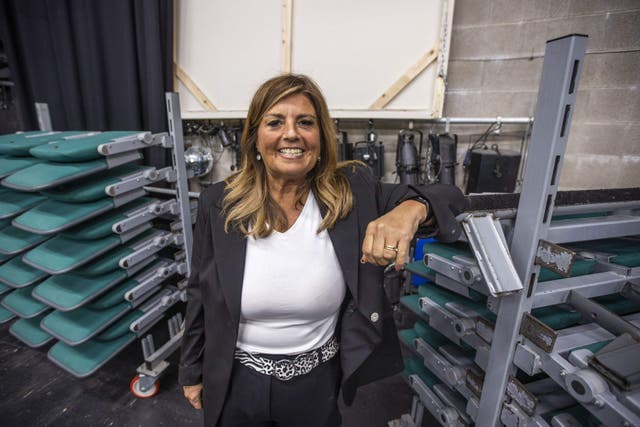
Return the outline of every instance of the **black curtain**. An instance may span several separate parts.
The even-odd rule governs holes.
[[[4,42],[13,79],[16,84],[15,90],[25,130],[38,129],[34,102],[48,102],[54,130],[143,130],[158,132],[167,130],[167,123],[164,92],[172,90],[173,74],[173,5],[172,0],[0,0],[0,36]],[[164,150],[149,150],[146,156],[147,162],[158,166],[168,164]]]

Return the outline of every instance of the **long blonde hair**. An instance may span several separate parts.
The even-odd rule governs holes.
[[[353,206],[353,198],[348,180],[340,170],[350,162],[338,162],[338,147],[334,129],[326,102],[318,86],[307,75],[285,74],[270,79],[261,85],[254,96],[249,108],[242,135],[240,145],[243,167],[227,179],[226,193],[223,202],[223,210],[226,214],[225,227],[226,233],[231,228],[239,231],[246,236],[266,237],[275,229],[279,229],[287,224],[286,216],[278,204],[270,196],[264,163],[256,159],[258,129],[263,116],[276,104],[286,97],[301,93],[308,97],[315,109],[318,120],[321,141],[320,160],[307,175],[305,185],[300,194],[301,199],[309,188],[327,209],[318,231],[332,228],[337,221],[347,216]]]

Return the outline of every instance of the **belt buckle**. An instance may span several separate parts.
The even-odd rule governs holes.
[[[282,359],[274,361],[274,375],[280,380],[285,381],[289,380],[295,376],[295,366],[293,361],[288,359]]]

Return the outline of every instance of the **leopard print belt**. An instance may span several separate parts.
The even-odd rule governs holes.
[[[260,373],[273,376],[280,380],[285,381],[289,380],[293,377],[306,374],[319,365],[331,359],[338,353],[339,347],[339,342],[335,336],[322,346],[316,349],[290,357],[284,357],[280,359],[274,360],[246,352],[240,349],[235,349],[235,359],[244,365]]]

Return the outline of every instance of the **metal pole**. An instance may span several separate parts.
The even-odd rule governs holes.
[[[173,140],[172,160],[176,170],[177,178],[176,184],[177,198],[180,211],[180,216],[182,223],[182,230],[184,242],[184,249],[187,272],[186,277],[190,275],[192,247],[192,241],[193,243],[191,216],[188,187],[188,177],[184,157],[184,142],[179,100],[177,93],[168,92],[165,95],[167,106],[167,112],[170,136]]]
[[[565,151],[587,40],[587,36],[573,35],[547,42],[535,114],[536,119],[533,128],[526,162],[524,180],[518,210],[521,214],[516,217],[511,249],[512,259],[524,288],[522,292],[501,298],[476,421],[476,425],[484,427],[496,426],[499,422],[509,376],[514,370],[513,359],[517,342],[521,339],[519,332],[523,314],[530,311],[539,269],[534,263],[539,240],[546,237],[553,211],[563,156]]]

